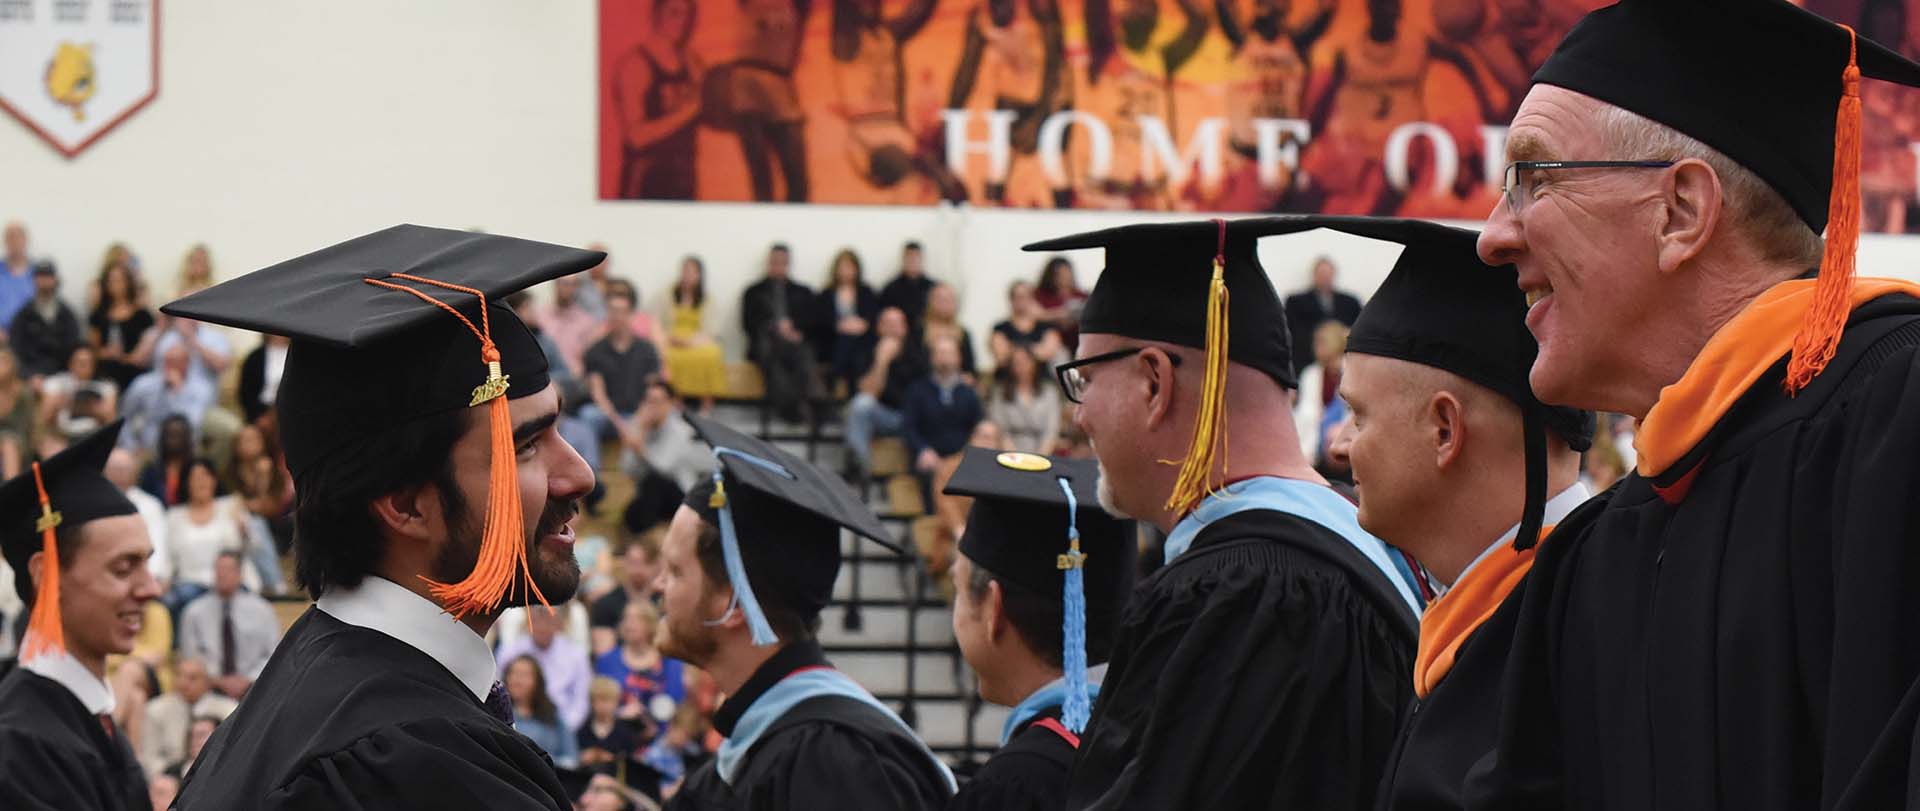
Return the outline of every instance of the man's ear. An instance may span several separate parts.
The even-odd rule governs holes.
[[[1468,431],[1462,401],[1451,392],[1441,391],[1434,394],[1427,404],[1423,418],[1425,433],[1431,439],[1436,469],[1445,471],[1459,461],[1463,455]]]
[[[1724,206],[1724,190],[1717,174],[1706,162],[1696,159],[1679,161],[1667,174],[1668,180],[1660,185],[1662,209],[1661,225],[1656,236],[1658,251],[1658,269],[1664,273],[1672,273],[1703,251],[1713,235]]]
[[[410,541],[430,543],[444,536],[448,522],[441,508],[442,499],[437,484],[428,484],[400,489],[373,499],[368,510],[378,526],[387,534]]]
[[[979,604],[982,618],[982,626],[985,630],[989,643],[998,644],[1010,627],[1004,611],[1004,594],[1001,584],[996,580],[990,580]]]
[[[1172,413],[1178,392],[1175,369],[1168,353],[1157,347],[1147,347],[1133,357],[1144,386],[1142,393],[1146,397],[1147,407],[1144,429],[1151,430],[1157,428]]]

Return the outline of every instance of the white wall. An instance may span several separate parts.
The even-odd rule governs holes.
[[[657,297],[683,253],[705,257],[716,307],[711,325],[738,352],[736,293],[756,275],[766,244],[779,239],[795,247],[796,277],[817,285],[834,250],[847,245],[860,252],[876,285],[892,273],[902,240],[925,241],[933,273],[962,287],[963,315],[979,339],[1003,311],[1006,281],[1034,276],[1041,259],[1017,250],[1024,241],[1147,219],[1146,215],[1098,212],[1024,212],[925,208],[599,202],[595,199],[597,14],[594,0],[330,0],[190,0],[163,3],[160,98],[74,161],[67,161],[12,120],[0,121],[0,219],[23,219],[33,232],[34,251],[57,260],[74,298],[112,240],[128,241],[164,294],[189,244],[208,242],[222,279],[397,222],[470,227],[564,243],[607,242],[621,274]],[[1394,246],[1319,232],[1264,243],[1261,255],[1283,291],[1302,285],[1311,256],[1329,252],[1342,267],[1342,286],[1370,292],[1397,253]],[[1920,239],[1876,237],[1862,247],[1865,272],[1920,278]],[[1087,285],[1100,264],[1096,252],[1074,257]]]

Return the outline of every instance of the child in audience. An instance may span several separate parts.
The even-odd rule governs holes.
[[[619,776],[622,765],[632,758],[642,738],[632,722],[617,717],[622,695],[621,686],[612,679],[602,676],[593,679],[589,689],[591,716],[577,733],[580,767],[596,773]]]

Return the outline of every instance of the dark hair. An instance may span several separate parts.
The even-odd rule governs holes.
[[[695,268],[698,275],[692,291],[691,306],[698,307],[704,304],[705,273],[704,262],[699,256],[690,254],[682,258],[682,266],[691,263]],[[677,304],[690,303],[683,300],[682,294],[683,288],[676,274],[673,295],[673,302]]]
[[[902,249],[904,253],[906,251],[923,252],[923,244],[916,240],[910,240],[905,242]]]
[[[504,301],[509,309],[517,311],[532,298],[532,292],[525,290],[521,290],[507,296]]]
[[[466,503],[453,476],[452,447],[469,428],[469,409],[456,409],[411,420],[372,435],[350,439],[319,460],[306,464],[295,476],[294,540],[296,581],[316,600],[330,587],[354,588],[380,564],[384,545],[378,524],[369,510],[369,501],[397,490],[433,483],[439,492],[443,511],[450,515],[466,515]]]
[[[55,553],[59,563],[63,568],[75,560],[79,549],[82,529],[88,522],[64,522],[55,531]],[[29,567],[22,565],[14,570],[14,583],[16,591],[26,610],[30,610],[35,605],[36,593]],[[32,532],[32,541],[16,540],[7,541],[9,546],[31,546],[37,550],[40,546],[40,532]]]
[[[195,470],[204,470],[214,482],[214,497],[218,498],[226,493],[226,488],[217,468],[212,461],[204,457],[195,456],[188,460],[182,471],[180,479],[181,484],[190,495],[190,482],[192,474]]]
[[[839,284],[838,275],[838,268],[843,260],[850,260],[854,269],[853,285],[857,287],[864,285],[864,270],[863,265],[857,253],[850,248],[844,248],[836,253],[829,267],[829,275],[826,281],[826,289],[830,291]]]
[[[608,285],[606,299],[610,301],[616,298],[624,298],[630,308],[638,308],[638,292],[631,283],[623,279],[614,279]]]
[[[791,250],[787,244],[783,242],[774,242],[769,248],[769,254],[774,253],[791,254]]]
[[[812,640],[817,634],[821,625],[821,619],[818,612],[807,614],[781,600],[778,591],[758,585],[755,592],[764,615],[773,631],[785,642]],[[731,586],[726,571],[719,528],[703,519],[696,540],[696,553],[706,580],[711,587]]]
[[[1063,668],[1063,603],[1059,594],[1042,594],[998,576],[974,562],[966,588],[971,599],[978,601],[986,599],[989,583],[998,582],[1001,588],[1003,611],[1027,649],[1051,667]],[[1098,612],[1090,608],[1086,618],[1086,654],[1089,667],[1106,662],[1112,652],[1115,612]]]
[[[503,673],[510,674],[512,667],[524,661],[533,668],[534,678],[534,686],[530,707],[525,708],[530,717],[550,723],[558,720],[558,711],[547,691],[546,678],[538,660],[529,654],[523,654],[512,659]]]
[[[647,390],[655,388],[663,389],[670,399],[678,399],[677,393],[673,386],[666,380],[656,376],[647,378]]]
[[[1046,384],[1044,365],[1028,346],[1014,345],[1009,356],[1008,362],[995,371],[998,392],[1001,400],[1007,402],[1014,402],[1017,392],[1017,382],[1014,375],[1014,357],[1024,356],[1033,362],[1033,373],[1031,383],[1037,396],[1041,391],[1041,387]]]
[[[1043,266],[1036,286],[1037,290],[1060,295],[1068,292],[1055,286],[1054,281],[1058,268],[1065,267],[1071,272],[1073,267],[1070,261],[1064,256],[1054,256],[1049,258]],[[1077,280],[1073,285],[1077,290]]]
[[[195,438],[191,421],[185,415],[175,414],[163,419],[160,425],[158,456],[163,463],[182,460],[169,458],[165,440],[167,432],[172,426],[179,425],[185,430],[187,439],[187,446],[182,452],[191,458],[194,451]]]
[[[104,264],[95,281],[99,296],[96,312],[106,313],[112,304],[107,280],[117,269],[125,280],[126,294],[126,303],[131,306],[136,304],[139,295],[138,284],[131,269],[123,262],[117,261]]]
[[[216,554],[216,560],[230,558],[233,560],[236,566],[245,566],[245,560],[241,553],[234,549],[223,549]]]
[[[688,18],[686,28],[675,41],[676,45],[684,47],[690,39],[697,22],[697,12],[698,4],[693,0],[684,0],[687,7]],[[655,25],[661,9],[669,0],[653,0],[651,8],[652,15],[649,19],[649,25]]]

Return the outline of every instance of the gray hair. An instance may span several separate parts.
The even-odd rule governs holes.
[[[1611,154],[1622,159],[1670,160],[1699,159],[1713,169],[1725,190],[1725,211],[1739,233],[1766,261],[1809,267],[1819,266],[1824,250],[1823,240],[1765,180],[1719,151],[1675,129],[1616,106],[1608,105],[1600,117],[1601,132]]]

